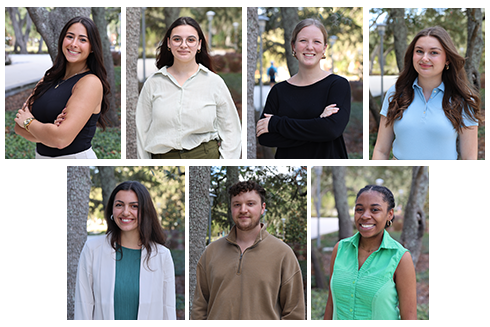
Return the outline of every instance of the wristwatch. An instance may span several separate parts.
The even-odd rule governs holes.
[[[25,130],[26,129],[28,132],[29,130],[28,128],[29,126],[32,122],[32,121],[36,120],[35,118],[31,117],[30,117],[26,119],[23,124]]]

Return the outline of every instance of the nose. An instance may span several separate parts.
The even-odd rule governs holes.
[[[242,204],[240,207],[240,212],[246,212],[247,211],[247,207],[246,204]]]

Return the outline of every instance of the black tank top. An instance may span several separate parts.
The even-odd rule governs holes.
[[[90,71],[74,76],[58,84],[58,88],[55,84],[50,88],[39,98],[33,103],[32,110],[33,116],[39,121],[43,123],[53,123],[57,117],[65,107],[72,94],[72,90],[75,84],[83,77],[92,73]],[[87,150],[91,147],[91,142],[96,130],[96,124],[100,114],[93,114],[71,144],[65,148],[60,149],[49,147],[41,143],[37,143],[37,152],[44,156],[54,157],[73,154]]]

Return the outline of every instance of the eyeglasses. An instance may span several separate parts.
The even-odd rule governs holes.
[[[191,48],[197,46],[198,40],[195,36],[190,36],[185,39],[187,46]],[[170,39],[171,41],[172,46],[177,47],[181,46],[182,45],[184,40],[182,37],[178,36],[175,36]]]

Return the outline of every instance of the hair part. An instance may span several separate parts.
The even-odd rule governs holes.
[[[261,201],[261,204],[265,203],[266,193],[265,189],[260,185],[256,182],[252,180],[248,180],[250,181],[244,181],[238,182],[229,187],[228,192],[231,201],[232,196],[236,196],[242,193],[254,191],[256,191],[260,197]]]
[[[449,61],[449,69],[444,69],[442,73],[442,79],[445,89],[442,104],[443,109],[446,116],[451,122],[456,131],[461,132],[463,128],[468,128],[464,125],[463,116],[469,117],[472,121],[479,122],[483,121],[480,109],[481,102],[479,93],[468,81],[464,67],[465,59],[458,52],[450,36],[446,30],[439,26],[425,28],[417,34],[407,48],[404,59],[404,67],[397,80],[395,88],[395,92],[389,99],[389,104],[386,123],[386,126],[393,124],[395,120],[403,118],[403,113],[409,106],[414,98],[414,93],[413,84],[418,75],[413,63],[413,54],[416,43],[420,37],[429,36],[437,38],[444,50],[446,55],[446,60]]]
[[[120,191],[134,191],[138,199],[138,223],[140,235],[140,240],[147,252],[145,260],[147,265],[150,270],[149,261],[152,251],[156,249],[155,245],[158,244],[165,246],[166,236],[162,227],[158,219],[158,215],[150,195],[146,187],[137,181],[126,181],[116,186],[110,196],[105,209],[105,218],[108,226],[106,234],[110,237],[110,242],[112,247],[115,251],[119,251],[122,257],[121,240],[121,231],[113,219],[111,219],[116,194]]]
[[[99,32],[96,25],[89,17],[77,16],[68,21],[63,28],[59,36],[58,43],[58,51],[52,67],[46,71],[42,81],[35,88],[33,94],[28,101],[28,107],[31,108],[36,99],[40,98],[46,91],[63,78],[66,72],[67,61],[62,50],[63,42],[68,30],[73,24],[78,23],[82,24],[87,31],[87,35],[92,51],[87,58],[86,64],[90,71],[99,78],[103,87],[103,98],[101,104],[101,109],[98,121],[99,124],[104,130],[106,125],[105,115],[110,108],[109,94],[111,93],[110,85],[107,79],[107,73],[104,65],[102,45]]]
[[[156,65],[158,69],[160,69],[165,66],[169,67],[173,65],[174,61],[174,57],[171,51],[169,51],[168,39],[170,39],[171,33],[174,28],[182,25],[187,25],[191,26],[196,29],[201,46],[200,52],[196,53],[195,59],[197,64],[202,64],[210,70],[214,72],[212,60],[208,52],[208,48],[207,43],[201,28],[195,19],[188,17],[180,17],[173,22],[167,30],[156,51]]]

